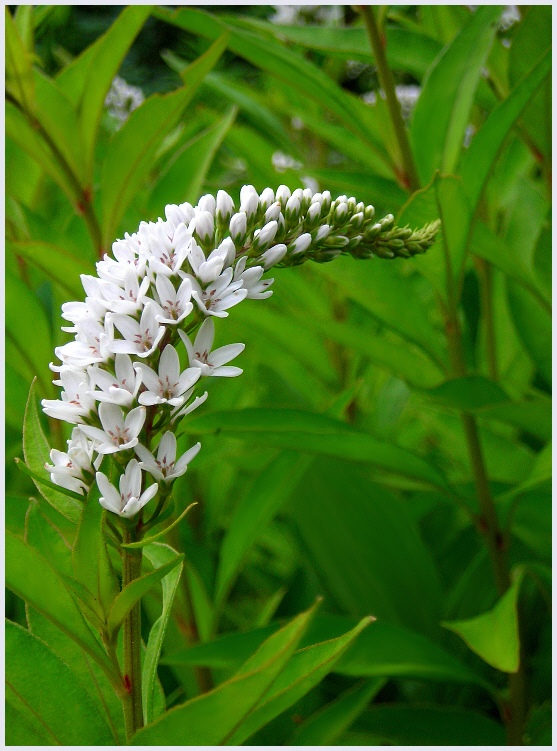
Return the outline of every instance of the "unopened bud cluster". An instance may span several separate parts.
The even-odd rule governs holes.
[[[408,257],[423,252],[434,242],[438,221],[418,231],[396,227],[391,214],[377,221],[374,208],[342,195],[333,201],[329,192],[314,193],[310,190],[266,189],[259,195],[252,185],[242,187],[238,208],[226,192],[203,196],[195,207],[188,203],[166,206],[166,219],[140,224],[137,232],[113,243],[112,254],[97,263],[97,276],[81,275],[86,301],[64,303],[61,316],[73,325],[62,329],[75,335],[73,340],[54,350],[62,365],[50,365],[59,374],[60,400],[43,400],[45,414],[75,425],[66,453],[53,449],[47,468],[54,483],[73,492],[86,493],[95,481],[101,493],[100,503],[111,512],[125,518],[135,517],[146,503],[159,494],[155,520],[176,478],[182,475],[201,447],[198,443],[177,457],[176,421],[195,410],[208,396],[200,387],[204,377],[237,377],[243,370],[227,364],[245,349],[242,343],[213,349],[215,318],[227,318],[229,310],[244,300],[269,298],[273,279],[262,278],[270,267],[299,265],[308,259],[325,263],[346,252],[358,259]],[[111,481],[102,470],[112,460]]]

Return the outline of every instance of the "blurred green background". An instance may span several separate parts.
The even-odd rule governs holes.
[[[13,6],[7,25],[6,188],[6,380],[7,526],[22,535],[33,483],[11,461],[21,454],[21,429],[30,382],[36,375],[39,397],[55,398],[48,364],[68,335],[60,331],[62,301],[82,298],[80,279],[116,238],[163,214],[164,207],[225,189],[238,201],[241,185],[305,187],[353,196],[416,227],[441,216],[444,231],[428,255],[405,261],[339,259],[331,264],[276,271],[272,299],[245,302],[217,327],[217,343],[246,342],[242,377],[212,384],[208,403],[187,422],[185,445],[201,439],[202,452],[179,483],[180,509],[195,499],[199,504],[168,540],[186,553],[187,567],[159,672],[169,707],[228,676],[242,653],[261,641],[259,629],[292,616],[324,595],[313,642],[370,613],[378,618],[329,676],[248,739],[250,744],[401,744],[496,745],[504,743],[509,707],[520,720],[519,737],[531,744],[550,744],[551,212],[551,6],[374,6],[419,182],[412,185],[364,23],[352,6],[197,6],[183,7],[73,6]],[[468,621],[504,602],[498,617],[483,623],[478,644],[465,627],[444,628],[440,623]],[[24,602],[8,592],[7,617],[26,625]],[[185,649],[231,631],[243,635],[221,647]],[[66,427],[45,422],[54,446],[63,447]],[[153,593],[146,602],[144,623],[155,620],[161,600]],[[508,676],[520,653],[520,691]],[[485,498],[495,511],[495,523],[485,530]],[[508,581],[498,592],[492,556]]]

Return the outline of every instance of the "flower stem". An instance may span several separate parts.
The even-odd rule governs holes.
[[[400,105],[396,96],[395,87],[393,76],[387,62],[383,43],[378,25],[375,16],[374,6],[361,4],[358,8],[364,20],[375,61],[380,84],[384,91],[390,116],[402,158],[404,172],[400,180],[413,192],[419,189],[420,185],[419,179],[408,137],[407,131],[402,116]]]
[[[137,730],[143,726],[141,667],[141,603],[137,602],[131,610],[124,622],[123,628],[124,650],[123,666],[124,680],[127,693],[123,700],[123,708],[127,741],[129,741]],[[122,589],[141,575],[142,549],[130,550],[122,547],[122,568],[123,576]],[[126,527],[124,531],[123,542],[127,544],[136,540],[132,530]]]

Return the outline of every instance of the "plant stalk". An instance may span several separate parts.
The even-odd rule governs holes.
[[[126,736],[128,742],[137,730],[143,727],[142,691],[141,670],[141,602],[137,602],[131,610],[123,623],[123,670],[126,693],[122,701],[125,724]],[[141,575],[142,549],[131,550],[122,547],[122,590]],[[132,529],[125,527],[123,538],[124,544],[136,541]]]
[[[413,192],[419,189],[420,185],[419,179],[401,110],[396,94],[393,76],[386,59],[384,45],[375,15],[374,6],[361,4],[358,8],[364,20],[370,43],[375,60],[380,84],[385,93],[389,112],[402,158],[404,172],[401,176],[401,181]]]
[[[486,352],[489,377],[498,382],[498,373],[495,330],[493,304],[493,277],[492,268],[488,262],[484,259],[479,257],[474,257],[474,263],[478,276],[480,292],[480,301],[482,318],[485,322]]]

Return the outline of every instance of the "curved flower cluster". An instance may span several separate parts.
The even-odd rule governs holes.
[[[123,517],[133,517],[157,493],[160,484],[163,496],[168,495],[172,482],[183,474],[199,450],[199,443],[178,458],[174,424],[205,401],[208,392],[202,393],[201,382],[206,377],[235,377],[243,371],[229,363],[243,351],[244,343],[233,344],[213,349],[215,318],[227,318],[229,310],[244,300],[269,298],[273,279],[262,278],[270,267],[298,265],[308,259],[325,262],[345,252],[357,258],[408,256],[425,251],[434,241],[438,223],[416,231],[395,227],[392,215],[375,222],[374,208],[342,195],[333,201],[328,191],[314,194],[310,189],[291,191],[285,186],[258,194],[252,185],[242,187],[238,211],[226,192],[203,196],[195,207],[187,203],[165,207],[166,220],[141,223],[137,232],[113,243],[112,254],[97,263],[97,276],[81,275],[86,301],[64,303],[61,316],[72,325],[62,329],[75,335],[73,340],[54,350],[62,365],[50,365],[60,376],[54,383],[62,388],[61,399],[42,401],[45,414],[75,425],[66,452],[51,450],[51,463],[46,465],[53,482],[73,492],[86,493],[96,478],[104,508]],[[105,456],[111,455],[120,477],[117,488],[99,468]]]

